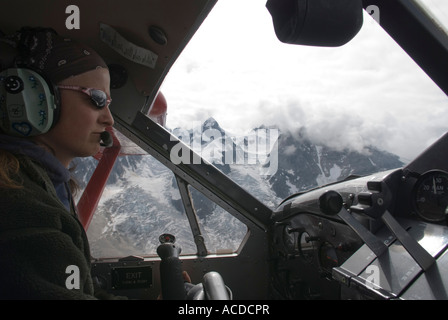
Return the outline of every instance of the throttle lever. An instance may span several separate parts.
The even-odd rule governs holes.
[[[423,270],[427,270],[434,264],[435,259],[406,231],[390,213],[388,210],[392,198],[392,194],[387,185],[384,181],[368,181],[367,186],[370,192],[364,194],[363,204],[356,206],[352,206],[351,209],[365,214],[370,217],[377,220],[380,219],[395,236],[400,242],[406,250],[420,266]]]
[[[160,276],[161,280],[162,296],[164,300],[186,300],[186,294],[182,272],[181,262],[179,258],[181,248],[175,245],[175,237],[168,234],[164,234],[159,237],[160,244],[157,249],[157,253],[161,259],[160,268]]]
[[[343,199],[341,195],[337,192],[330,189],[320,196],[319,201],[319,206],[322,212],[328,215],[338,215],[361,239],[372,251],[377,257],[378,257],[387,250],[387,246],[365,227],[344,208],[343,203]]]
[[[434,264],[435,260],[396,220],[387,210],[391,201],[391,193],[385,182],[370,181],[367,186],[371,192],[366,192],[362,194],[358,205],[350,207],[351,211],[358,212],[376,220],[381,219],[387,227],[419,265],[422,269],[426,271]],[[387,249],[386,245],[367,229],[358,222],[343,206],[343,200],[341,195],[337,192],[332,190],[324,193],[319,199],[320,210],[324,213],[330,215],[337,215],[349,225],[375,254],[376,256],[380,256]]]

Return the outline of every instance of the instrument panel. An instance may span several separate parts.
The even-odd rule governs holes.
[[[301,212],[287,218],[283,221],[276,223],[273,243],[277,243],[274,256],[277,260],[276,271],[272,273],[277,278],[278,288],[283,288],[279,298],[284,299],[340,299],[339,285],[332,280],[332,268],[341,264],[351,256],[354,251],[360,247],[362,243],[353,231],[347,226],[337,221],[314,215],[309,213]]]
[[[433,160],[448,157],[448,133],[414,161],[404,167],[321,187],[286,199],[273,213],[273,250],[276,261],[274,273],[277,277],[278,287],[289,288],[277,293],[284,299],[448,299],[448,245],[448,163]],[[374,277],[368,272],[373,271],[377,273]]]

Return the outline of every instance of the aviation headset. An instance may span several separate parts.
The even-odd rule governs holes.
[[[27,137],[39,135],[47,132],[55,125],[59,118],[60,108],[60,97],[58,87],[51,82],[45,79],[45,77],[37,72],[26,68],[10,68],[0,72],[0,128],[5,134],[22,137]],[[107,131],[101,132],[101,141],[100,145],[104,147],[111,147],[113,143],[112,135]]]
[[[38,135],[48,132],[55,124],[59,118],[60,106],[60,99],[58,89],[41,74],[33,70],[26,68],[10,68],[0,72],[0,128],[5,134],[22,137],[26,137]]]
[[[60,97],[56,86],[41,72],[37,71],[36,61],[41,61],[34,55],[44,51],[46,60],[53,47],[48,47],[56,33],[53,29],[43,28],[32,28],[24,27],[12,37],[2,37],[0,57],[0,129],[3,133],[14,136],[25,137],[35,136],[48,132],[55,124],[59,118],[60,104]]]
[[[36,136],[48,132],[58,121],[60,110],[60,95],[56,83],[71,76],[100,67],[108,68],[102,58],[94,51],[86,46],[66,38],[58,36],[54,30],[49,28],[32,28],[24,27],[15,36],[0,38],[0,129],[5,134],[22,137]],[[105,133],[102,137],[109,144],[112,139]]]

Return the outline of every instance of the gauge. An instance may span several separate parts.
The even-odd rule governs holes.
[[[433,170],[425,173],[418,179],[414,188],[413,201],[418,215],[425,220],[432,222],[440,222],[445,220],[448,213],[448,173],[443,171]]]

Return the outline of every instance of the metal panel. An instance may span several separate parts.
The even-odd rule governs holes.
[[[445,286],[439,282],[440,275],[444,267],[444,263],[447,259],[446,254],[441,258],[425,272],[418,264],[399,241],[395,241],[388,247],[388,251],[377,257],[365,245],[340,267],[333,269],[334,278],[349,287],[358,289],[367,294],[377,298],[391,299],[400,298],[416,298],[423,295],[429,298],[431,295],[442,296],[447,293],[442,290]],[[410,236],[415,239],[431,256],[437,259],[448,247],[448,228],[442,226],[407,220],[399,220],[404,228],[408,230]],[[378,235],[387,245],[393,238],[385,227]],[[427,287],[431,289],[421,293],[413,287],[416,285],[420,288]],[[372,276],[376,272],[375,278]],[[407,290],[406,294],[402,295]]]

